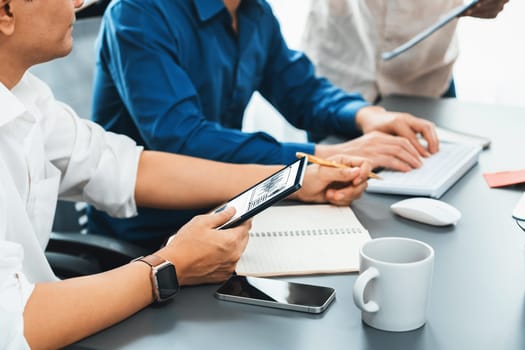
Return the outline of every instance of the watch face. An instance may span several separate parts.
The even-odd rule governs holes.
[[[166,264],[158,269],[156,274],[158,287],[158,291],[160,300],[168,299],[176,294],[179,288],[178,283],[175,267],[171,264]]]

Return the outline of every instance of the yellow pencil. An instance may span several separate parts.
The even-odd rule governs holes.
[[[296,156],[297,158],[301,158],[306,157],[309,162],[312,163],[318,164],[318,165],[331,167],[338,168],[346,168],[350,167],[344,164],[343,164],[317,157],[316,156],[301,152],[296,152]],[[369,178],[373,178],[375,179],[382,180],[382,178],[378,175],[372,172],[371,171],[368,175]]]

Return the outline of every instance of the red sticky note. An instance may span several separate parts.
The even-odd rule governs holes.
[[[482,174],[490,188],[507,186],[525,182],[525,169],[524,170],[506,171]]]

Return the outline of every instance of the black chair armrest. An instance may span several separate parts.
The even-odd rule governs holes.
[[[65,278],[102,272],[128,263],[135,258],[150,253],[145,249],[133,244],[108,237],[91,234],[69,233],[63,233],[51,232],[50,239],[46,251],[46,255],[55,273],[60,277]]]

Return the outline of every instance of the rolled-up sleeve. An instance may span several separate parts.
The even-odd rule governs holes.
[[[362,108],[371,105],[363,99],[362,95],[356,92],[350,93],[338,88],[326,79],[316,75],[315,68],[311,61],[304,53],[290,49],[282,36],[279,24],[276,18],[272,16],[266,20],[271,22],[266,26],[272,29],[271,40],[268,59],[259,89],[262,95],[276,107],[291,124],[301,129],[312,131],[326,135],[335,134],[354,138],[362,135],[355,122],[356,113]]]
[[[136,215],[136,205],[134,197],[138,164],[142,148],[136,146],[135,142],[128,137],[107,132],[97,125],[86,121],[86,123],[78,123],[79,128],[87,129],[88,133],[80,133],[76,146],[78,150],[70,160],[69,168],[74,170],[66,172],[63,183],[68,187],[80,183],[85,185],[81,187],[81,199],[94,205],[97,209],[106,211],[110,215],[118,217],[128,217]],[[86,183],[84,177],[87,173],[90,177]]]
[[[55,100],[51,97],[45,104],[44,108],[48,117],[43,121],[45,133],[46,154],[50,162],[61,171],[62,177],[58,196],[62,199],[87,202],[113,216],[120,217],[128,217],[136,215],[136,204],[134,198],[136,179],[139,160],[143,148],[139,146],[129,137],[105,131],[102,127],[95,123],[85,119],[80,119],[70,107]]]
[[[22,272],[23,250],[20,244],[18,244],[4,240],[2,232],[0,235],[0,327],[1,331],[0,342],[0,349],[30,349],[24,337],[24,327],[23,314],[25,306],[33,290],[34,285],[28,282]]]

